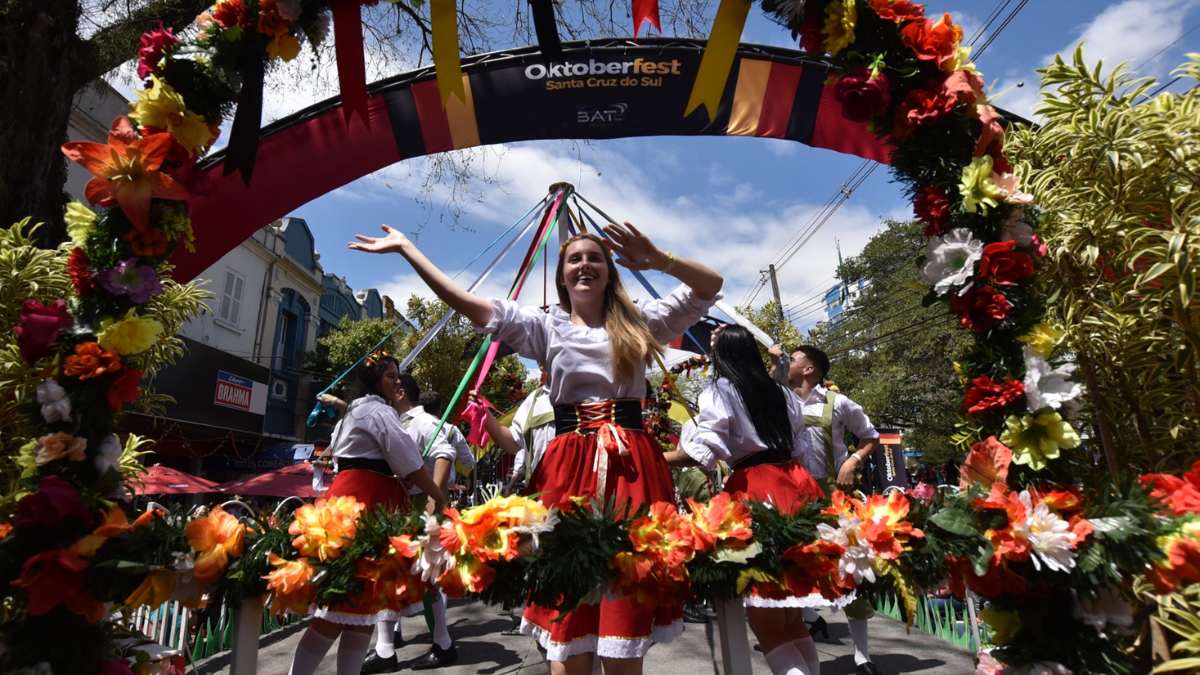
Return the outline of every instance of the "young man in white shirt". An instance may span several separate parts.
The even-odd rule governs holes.
[[[828,356],[810,344],[789,350],[788,382],[803,404],[806,428],[810,442],[804,462],[810,473],[830,492],[835,486],[847,490],[853,488],[858,470],[879,444],[879,435],[860,405],[844,395],[824,386],[831,365]],[[857,675],[881,675],[882,671],[872,663],[869,651],[868,622],[874,612],[868,597],[859,597],[844,609],[853,643]],[[806,609],[805,619],[813,633],[828,633],[824,621],[814,609]],[[860,444],[852,453],[846,445],[846,432],[854,436]],[[777,363],[785,353],[779,344],[770,349],[771,356]]]

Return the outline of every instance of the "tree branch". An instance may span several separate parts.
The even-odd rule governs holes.
[[[178,31],[190,25],[197,15],[211,5],[210,0],[151,0],[131,12],[125,17],[101,29],[85,42],[84,56],[76,72],[81,79],[80,84],[94,80],[133,58],[137,52],[140,34],[157,26],[160,20],[165,27]]]

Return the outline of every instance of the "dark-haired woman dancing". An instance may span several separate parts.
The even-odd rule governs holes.
[[[734,469],[723,489],[730,494],[743,493],[752,501],[770,502],[783,513],[791,513],[824,494],[816,482],[799,461],[807,442],[800,400],[770,378],[751,334],[739,325],[716,330],[712,339],[713,382],[700,394],[698,418],[683,427],[679,449],[665,454],[669,463],[679,465],[697,463],[711,470],[720,459]],[[828,603],[817,597],[764,598],[752,593],[745,600],[749,622],[775,675],[819,675],[819,659],[801,612],[802,607]]]

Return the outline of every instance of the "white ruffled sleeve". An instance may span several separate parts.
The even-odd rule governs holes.
[[[679,336],[702,318],[721,296],[720,294],[710,299],[701,299],[690,287],[681,284],[669,294],[660,299],[651,300],[641,304],[641,310],[654,337],[659,341],[665,343]]]
[[[495,334],[498,339],[521,355],[544,363],[546,358],[547,336],[546,314],[536,307],[522,307],[515,302],[504,299],[492,299],[492,316],[488,323],[480,328],[481,332]]]
[[[803,412],[803,404],[800,398],[788,388],[784,388],[793,441],[792,457],[799,460],[807,457],[811,449],[811,441],[806,430]]]
[[[401,425],[398,414],[388,406],[381,405],[370,411],[368,419],[385,460],[396,476],[406,477],[424,466],[420,450],[415,440]]]
[[[725,398],[725,394],[717,382],[706,388],[698,398],[699,412],[694,420],[685,424],[681,432],[680,447],[687,455],[709,470],[713,469],[718,460],[728,461],[731,457],[729,447],[732,428],[732,412]]]

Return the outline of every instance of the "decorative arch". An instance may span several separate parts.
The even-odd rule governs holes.
[[[336,96],[275,122],[262,130],[252,179],[248,185],[235,173],[224,175],[224,152],[202,162],[191,182],[190,211],[195,231],[204,232],[194,253],[180,250],[174,258],[178,280],[191,279],[259,228],[311,200],[363,176],[404,159],[467,147],[540,139],[597,139],[663,135],[755,136],[783,139],[888,163],[893,149],[864,123],[847,120],[830,81],[833,63],[795,50],[741,44],[715,116],[710,120],[702,109],[682,115],[706,45],[703,40],[645,39],[639,41],[615,40],[565,43],[561,59],[547,60],[536,47],[466,57],[463,64],[466,105],[451,97],[443,109],[432,66],[371,84],[367,104],[368,125],[356,117],[345,122],[341,98]]]

